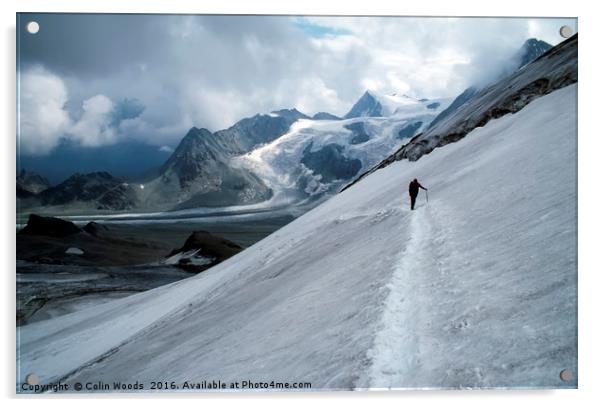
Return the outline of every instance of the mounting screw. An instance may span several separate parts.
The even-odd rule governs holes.
[[[34,386],[38,384],[39,384],[39,378],[34,374],[32,373],[27,375],[25,380],[27,384]]]
[[[569,369],[563,369],[560,373],[560,379],[565,382],[567,382],[571,380],[572,378],[572,371]]]
[[[572,36],[573,35],[573,31],[572,28],[566,25],[565,25],[561,27],[559,32],[562,37],[564,38],[568,38]]]
[[[31,34],[37,34],[40,28],[39,23],[35,21],[31,21],[26,24],[26,30]]]

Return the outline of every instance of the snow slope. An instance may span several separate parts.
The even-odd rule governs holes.
[[[129,382],[203,380],[310,381],[313,389],[448,387],[576,387],[576,380],[565,383],[558,378],[561,368],[577,372],[576,303],[576,84],[539,98],[516,113],[492,120],[457,142],[439,148],[415,162],[400,161],[374,173],[243,252],[195,277],[68,315],[18,328],[18,382],[34,371],[44,384],[63,378],[69,383],[123,380]],[[429,189],[429,204],[419,195],[417,211],[408,211],[407,184],[415,176]]]
[[[325,198],[325,194],[338,192],[339,187],[349,182],[355,176],[331,179],[326,176],[332,168],[336,168],[339,160],[357,161],[358,175],[367,170],[395,151],[407,139],[427,128],[431,121],[449,105],[451,99],[418,100],[407,96],[377,95],[373,91],[370,95],[378,103],[385,117],[358,117],[341,120],[322,120],[300,119],[292,125],[287,134],[246,154],[233,159],[233,165],[254,172],[275,192],[269,205],[282,205]],[[309,168],[306,161],[308,155],[328,149],[334,145],[340,146],[340,155],[330,155],[317,167]]]

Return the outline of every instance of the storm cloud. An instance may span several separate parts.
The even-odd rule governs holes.
[[[19,19],[20,145],[23,154],[46,155],[63,139],[91,147],[130,141],[143,142],[165,150],[174,147],[191,126],[205,127],[213,131],[227,127],[241,118],[262,112],[295,107],[309,115],[323,110],[342,116],[366,89],[405,93],[418,97],[453,97],[472,84],[485,83],[506,70],[513,55],[527,38],[536,37],[554,45],[562,40],[558,34],[560,25],[569,24],[576,32],[575,19],[449,18],[230,16],[67,14],[21,14]],[[39,21],[41,31],[33,36],[25,32],[24,25],[31,20]]]

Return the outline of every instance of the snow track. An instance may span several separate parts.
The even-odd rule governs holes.
[[[368,356],[373,359],[370,374],[370,387],[379,386],[390,388],[403,381],[410,371],[415,370],[417,363],[418,345],[413,326],[415,322],[413,311],[422,308],[415,302],[419,300],[408,283],[414,273],[418,272],[421,268],[420,263],[428,260],[428,256],[425,252],[425,247],[431,231],[426,222],[422,225],[421,219],[425,218],[423,210],[417,210],[407,215],[411,216],[409,232],[409,239],[405,249],[398,258],[391,281],[387,286],[389,293],[385,301],[380,330],[375,337],[373,348],[369,351]]]
[[[397,388],[401,382],[411,386],[410,378],[420,370],[422,348],[419,333],[424,329],[419,325],[428,321],[433,299],[427,291],[431,288],[429,282],[433,281],[434,274],[448,273],[443,260],[450,255],[445,239],[440,227],[434,222],[430,207],[426,204],[418,204],[415,211],[406,210],[406,216],[410,216],[407,242],[405,248],[400,254],[395,264],[391,280],[387,286],[389,293],[385,301],[379,330],[376,334],[372,349],[367,353],[372,361],[368,380],[370,388]]]

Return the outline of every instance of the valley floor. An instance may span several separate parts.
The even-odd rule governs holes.
[[[100,220],[101,225],[108,227],[99,238],[84,232],[60,238],[47,236],[17,234],[17,324],[21,325],[53,318],[115,299],[141,292],[195,275],[194,270],[187,270],[166,264],[166,257],[175,249],[181,247],[193,231],[202,230],[227,239],[245,248],[264,238],[292,220],[292,215],[278,214],[257,216],[247,215],[241,216],[199,217],[186,219]],[[83,251],[82,255],[66,254],[69,247]],[[77,223],[83,226],[88,222],[81,220]]]

